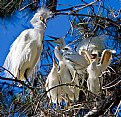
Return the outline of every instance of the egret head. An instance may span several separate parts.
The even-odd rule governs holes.
[[[69,46],[65,46],[62,50],[62,52],[72,51],[72,50]]]
[[[60,44],[64,44],[64,39],[62,38],[55,38],[55,40],[53,40],[53,43]]]
[[[60,52],[61,48],[59,44],[57,44],[57,47],[56,45],[55,50],[59,50]]]
[[[61,50],[60,52],[61,48],[60,45],[57,45],[54,50],[55,57],[60,61],[63,59],[62,54]]]
[[[41,28],[39,29],[44,28],[46,27],[46,25],[47,19],[51,17],[51,13],[48,9],[41,7],[43,8],[39,9],[37,13],[36,12],[34,16],[31,20],[30,23],[36,28]]]

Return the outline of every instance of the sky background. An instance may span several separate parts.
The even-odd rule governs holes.
[[[22,12],[16,12],[16,15],[12,16],[14,17],[4,19],[0,19],[0,66],[2,66],[9,51],[11,45],[18,36],[19,36],[21,32],[27,28],[32,28],[32,26],[29,22],[34,14],[33,13],[29,19],[28,20],[28,16],[24,11]],[[49,35],[59,37],[63,37],[65,35],[68,30],[70,26],[67,16],[58,16],[48,22],[47,27],[47,29],[45,31],[45,40],[47,40],[48,39],[46,35]],[[107,1],[111,1],[106,3],[110,8],[117,9],[121,8],[121,0],[104,0]],[[64,4],[73,5],[79,5],[81,0],[58,0],[58,4]],[[63,5],[65,6],[59,6],[58,9],[65,8],[67,8],[67,6]],[[84,0],[87,1],[88,3],[92,1],[94,0]],[[87,11],[83,11],[81,12],[85,12]]]
[[[27,28],[31,28],[32,27],[29,21],[34,14],[33,13],[29,19],[28,20],[28,16],[24,11],[22,12],[16,12],[16,16],[15,14],[12,18],[0,19],[0,66],[2,66],[7,55],[10,47],[13,42],[21,32]],[[65,35],[69,28],[69,24],[68,17],[66,16],[58,16],[48,22],[46,31],[45,32],[45,40],[47,39],[46,35],[50,35],[59,37],[63,37]],[[58,4],[65,4],[72,5],[76,5],[80,4],[80,0],[58,0]],[[121,8],[121,2],[118,2],[118,0],[115,0],[115,2],[114,4],[114,0],[110,0],[111,2],[106,4],[113,8],[117,9]],[[64,6],[60,5],[58,8],[58,9],[63,8],[67,8],[67,6],[63,5]],[[94,1],[92,0],[84,0],[88,2]]]

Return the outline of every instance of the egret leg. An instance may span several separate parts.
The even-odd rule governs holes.
[[[70,100],[68,94],[66,94],[67,99],[65,99],[65,101],[67,105],[67,107],[65,109],[69,107],[70,103]]]
[[[24,76],[29,85],[31,86],[31,84],[28,79],[27,77],[27,73],[29,69],[29,68],[25,70]]]
[[[74,82],[76,77],[76,73],[77,73],[74,69],[74,73],[73,78],[71,82],[71,84],[75,84],[75,82]]]
[[[82,74],[82,82],[81,86],[84,86],[85,76],[85,74]]]
[[[20,69],[17,70],[19,70],[18,74],[18,78],[20,78]],[[18,86],[21,87],[23,85],[20,83],[18,83]],[[17,77],[14,78],[17,80]],[[17,76],[17,75],[16,74],[16,76]]]
[[[57,95],[56,106],[56,110],[58,110],[60,106],[60,102],[59,97],[58,86],[57,89]]]

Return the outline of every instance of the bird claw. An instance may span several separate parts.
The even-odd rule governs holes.
[[[74,78],[73,80],[72,78],[71,85],[76,85],[75,80],[74,82]]]

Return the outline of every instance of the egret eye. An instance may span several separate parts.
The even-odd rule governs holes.
[[[64,48],[64,50],[70,50],[68,48]]]
[[[41,16],[40,15],[40,20],[43,21],[43,17]]]

